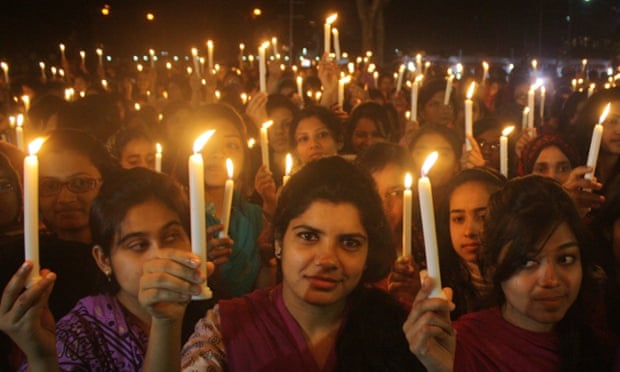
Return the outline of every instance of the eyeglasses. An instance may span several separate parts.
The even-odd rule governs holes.
[[[485,152],[489,152],[496,151],[499,149],[500,145],[499,141],[495,141],[491,142],[492,141],[479,140],[479,145],[482,151]]]
[[[39,187],[39,194],[44,197],[53,196],[59,193],[64,186],[70,191],[77,194],[87,192],[95,189],[102,180],[89,177],[76,177],[64,182],[62,182],[52,178],[44,178],[40,180]]]

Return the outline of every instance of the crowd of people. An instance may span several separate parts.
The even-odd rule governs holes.
[[[527,60],[508,73],[499,65],[483,70],[467,65],[460,79],[446,78],[444,65],[434,63],[425,72],[412,108],[412,84],[398,84],[397,66],[385,66],[374,80],[366,59],[347,67],[326,54],[316,66],[294,70],[275,57],[268,65],[266,92],[260,92],[256,66],[246,61],[240,66],[218,66],[218,70],[189,74],[182,63],[164,65],[163,60],[137,69],[134,62],[100,63],[89,71],[86,64],[62,58],[64,77],[37,74],[25,66],[10,81],[0,80],[0,288],[0,370],[211,371],[262,371],[266,370],[349,371],[613,370],[620,367],[620,189],[620,88],[586,69],[558,74],[532,70]],[[8,116],[23,113],[26,142],[41,135],[46,138],[39,152],[40,280],[26,286],[34,265],[24,257],[22,180],[24,155]],[[403,225],[405,173],[418,177],[426,157],[435,150],[439,158],[430,171],[441,278],[427,276],[422,219],[416,192],[411,225]],[[207,265],[192,251],[187,163],[195,137],[210,129],[216,130],[203,150],[206,212]],[[610,103],[595,168],[585,165],[594,128],[606,103]],[[534,100],[535,131],[521,125],[531,86],[542,77],[546,98]],[[508,145],[508,173],[500,173],[500,134],[507,125],[516,126]],[[472,81],[479,83],[473,99],[473,132],[466,135],[465,92]],[[225,220],[225,184],[230,177],[235,182],[230,220]],[[352,75],[340,105],[338,80],[345,71]],[[411,255],[400,239],[406,229],[413,234]],[[262,124],[271,120],[267,143],[258,141]],[[206,280],[214,298],[196,300]],[[437,279],[445,286],[440,297],[430,296]],[[285,170],[287,153],[295,158],[293,170]],[[269,165],[262,162],[261,150],[267,146]],[[226,159],[234,164],[232,176],[227,173]],[[26,106],[12,97],[29,96]],[[157,161],[156,145],[164,149]],[[598,90],[586,92],[592,82]],[[77,94],[65,96],[67,87]]]

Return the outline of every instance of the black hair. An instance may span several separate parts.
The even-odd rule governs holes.
[[[342,126],[339,119],[332,111],[325,107],[316,105],[309,106],[298,112],[294,118],[289,131],[289,140],[291,148],[296,148],[297,146],[295,135],[296,130],[301,120],[313,117],[315,117],[325,125],[330,132],[337,143],[342,143],[343,140],[342,135]]]
[[[374,102],[365,102],[355,107],[352,112],[346,132],[345,139],[345,146],[352,150],[352,137],[357,125],[358,121],[363,118],[371,120],[375,125],[381,137],[387,140],[392,140],[392,133],[394,129],[394,125],[391,121],[387,111],[383,106]]]
[[[363,274],[360,285],[375,282],[385,277],[395,257],[390,229],[382,208],[382,202],[376,190],[376,186],[371,176],[365,171],[357,167],[340,157],[334,156],[317,160],[307,164],[301,170],[294,174],[281,191],[273,220],[274,237],[281,245],[285,233],[291,220],[305,212],[313,202],[320,201],[326,201],[334,203],[349,203],[354,205],[359,213],[362,224],[366,230],[368,237],[368,248],[367,267]]]
[[[379,143],[376,143],[370,146],[356,157],[355,164],[365,169],[371,174],[385,168],[388,164],[393,163],[397,164],[406,169],[410,169],[412,166],[412,158],[405,148],[397,144],[386,142]]]
[[[412,150],[421,137],[427,134],[438,134],[447,140],[454,152],[455,158],[457,162],[461,158],[462,152],[462,146],[463,142],[455,130],[442,125],[434,124],[429,124],[421,127],[415,132],[410,141],[409,145],[409,149]]]
[[[110,258],[111,250],[115,243],[114,239],[120,230],[120,226],[129,210],[134,207],[150,200],[154,200],[163,204],[177,214],[185,231],[189,234],[190,223],[189,216],[189,206],[186,194],[180,186],[167,175],[144,168],[139,167],[130,169],[120,169],[106,179],[91,206],[89,221],[93,245],[100,246],[105,256]],[[120,287],[115,278],[110,283],[101,275],[100,282],[105,283],[102,289],[111,294],[115,294]]]

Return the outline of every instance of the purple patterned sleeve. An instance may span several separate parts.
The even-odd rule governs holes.
[[[195,327],[194,332],[184,346],[182,350],[182,369],[187,372],[194,371],[207,371],[209,372],[222,371],[226,369],[226,353],[220,327],[220,322],[219,305],[216,305],[213,309],[208,311],[205,317],[199,320]]]

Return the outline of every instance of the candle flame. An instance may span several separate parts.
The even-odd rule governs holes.
[[[17,115],[16,122],[17,127],[22,127],[24,122],[24,117],[21,113]]]
[[[582,59],[582,64],[583,66],[587,65],[588,61],[587,59]]]
[[[1,61],[0,66],[4,71],[7,71],[9,68],[8,64],[6,62],[2,62]]]
[[[213,48],[214,44],[212,40],[207,40],[207,47],[209,48]]]
[[[604,110],[603,111],[602,115],[601,115],[599,120],[599,124],[603,123],[606,119],[610,110],[610,106],[611,104],[612,103],[608,102]]]
[[[504,136],[504,137],[508,136],[512,133],[515,128],[514,126],[510,126],[505,128],[502,130],[502,136]]]
[[[532,68],[535,69],[537,68],[537,65],[538,63],[536,59],[533,59],[531,62]]]
[[[232,179],[234,175],[234,168],[232,160],[233,159],[227,158],[226,161],[227,174],[229,179]]]
[[[352,76],[348,75],[339,79],[342,84],[346,84],[350,83],[351,79],[351,77]]]
[[[482,64],[484,70],[487,71],[489,69],[489,65],[487,61],[483,61]]]
[[[200,152],[215,132],[215,130],[208,130],[202,134],[197,138],[196,139],[193,144],[193,152],[196,153]]]
[[[269,47],[270,43],[269,41],[266,41],[262,43],[259,48],[263,50],[263,51]]]
[[[59,47],[62,53],[63,52],[65,51],[65,45],[61,43],[60,45],[59,43]]]
[[[156,143],[156,152],[160,154],[162,153],[162,145],[160,143]]]
[[[262,128],[264,129],[268,129],[269,127],[273,125],[273,120],[269,120],[267,121],[262,124]]]
[[[39,137],[34,140],[30,142],[28,146],[29,154],[32,155],[36,155],[45,141],[47,139],[43,137]]]
[[[425,177],[429,172],[432,167],[435,163],[438,158],[438,152],[436,151],[432,151],[426,158],[423,164],[421,171],[423,177]]]
[[[523,114],[525,115],[529,114],[530,108],[526,106],[523,110]]]
[[[467,99],[470,100],[473,96],[476,84],[475,82],[472,82],[467,92]]]
[[[254,138],[249,138],[248,141],[248,148],[251,149],[254,147],[255,143],[256,142]]]
[[[540,88],[541,92],[541,96],[542,95],[544,96],[546,93],[546,89],[544,85],[543,84]]]
[[[149,54],[151,57],[154,56],[155,52],[154,49],[149,49]]]
[[[85,51],[81,50],[79,53],[82,59],[84,59],[86,54]]]
[[[198,52],[197,48],[193,47],[195,48],[191,48],[191,53],[193,57],[196,57],[198,53]]]
[[[404,179],[404,187],[407,189],[411,189],[411,188],[413,181],[412,176],[410,173],[406,173]]]
[[[326,19],[325,23],[330,25],[334,23],[336,20],[339,14],[335,13],[333,14],[327,18]]]
[[[39,66],[41,69],[45,69],[45,63],[41,61],[40,63],[39,61]]]
[[[292,155],[289,153],[287,153],[285,159],[285,174],[286,176],[290,176],[290,173],[292,169],[293,163]]]

